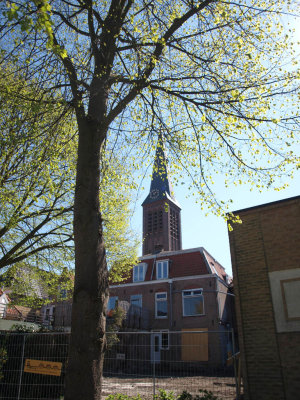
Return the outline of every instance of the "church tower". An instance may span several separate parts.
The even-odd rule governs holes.
[[[143,210],[143,255],[151,254],[163,251],[174,251],[182,249],[181,232],[181,218],[180,213],[181,209],[174,196],[170,182],[168,177],[167,164],[162,137],[160,135],[158,139],[156,152],[151,182],[150,191],[148,195],[142,204]]]

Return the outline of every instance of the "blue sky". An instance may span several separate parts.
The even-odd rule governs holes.
[[[181,216],[182,218],[182,237],[184,249],[198,247],[203,247],[226,269],[227,273],[231,275],[232,271],[227,226],[225,222],[222,218],[211,215],[205,217],[206,211],[201,210],[200,205],[195,203],[195,199],[192,195],[187,199],[187,192],[185,186],[173,187],[175,196],[182,208]],[[261,194],[258,190],[250,191],[250,185],[232,186],[225,190],[222,176],[219,177],[213,189],[217,193],[219,200],[231,198],[233,202],[230,207],[230,211],[234,211],[267,203],[289,198],[300,195],[300,170],[295,173],[294,179],[288,181],[289,185],[286,189],[280,191],[276,191],[272,189],[264,189]],[[142,242],[142,209],[141,204],[149,192],[150,186],[150,176],[142,184],[146,187],[140,194],[139,198],[136,202],[132,224],[133,229],[137,232]],[[289,17],[285,16],[284,21],[285,28],[288,29],[287,20],[295,30],[293,37],[298,59],[300,47],[299,43],[300,35],[300,30],[299,17]],[[296,145],[294,152],[299,154],[300,150],[299,145]],[[296,134],[296,140],[299,140],[299,131]],[[142,250],[140,245],[139,255],[141,256]]]
[[[195,204],[195,199],[191,197],[186,198],[187,193],[183,187],[174,187],[175,196],[182,208],[182,236],[184,249],[198,247],[204,247],[216,260],[222,264],[230,276],[232,272],[227,226],[224,220],[220,217],[212,216],[205,216],[205,211],[201,210],[199,204]],[[300,195],[300,171],[298,171],[288,188],[278,192],[271,189],[265,190],[261,193],[254,191],[250,192],[249,186],[245,185],[237,187],[230,187],[229,190],[233,202],[230,211],[238,210]],[[137,232],[142,239],[142,210],[141,203],[149,192],[150,184],[150,178],[145,183],[145,189],[141,194],[136,204],[132,225]],[[220,181],[216,188],[220,195],[228,195],[223,190],[223,186]],[[141,246],[139,253],[141,256]]]

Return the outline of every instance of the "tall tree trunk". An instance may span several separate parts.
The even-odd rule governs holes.
[[[106,135],[106,129],[101,129],[101,125],[87,116],[78,121],[79,137],[74,218],[75,257],[75,283],[73,299],[71,337],[65,385],[65,400],[99,400],[101,396],[101,384],[104,352],[105,348],[105,310],[108,297],[108,276],[102,227],[102,220],[99,205],[100,159],[100,149]]]

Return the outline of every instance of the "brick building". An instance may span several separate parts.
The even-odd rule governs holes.
[[[131,305],[147,311],[147,326],[142,327],[155,333],[153,340],[158,344],[152,352],[151,357],[157,362],[166,357],[170,357],[171,348],[169,332],[209,331],[222,332],[231,328],[232,324],[233,305],[230,293],[230,281],[223,267],[202,247],[183,250],[181,238],[181,209],[174,196],[168,175],[165,155],[162,141],[159,137],[153,170],[150,191],[143,204],[143,254],[138,265],[134,266],[130,277],[123,284],[110,285],[110,297],[108,309],[113,309],[117,303],[126,302]],[[223,339],[227,335],[215,335],[202,334],[192,339],[200,342],[193,347],[185,347],[179,356],[182,361],[201,361],[216,365],[225,364],[230,338]],[[182,341],[188,340],[183,334]],[[224,340],[221,346],[217,341]],[[213,351],[218,348],[222,351]]]
[[[300,398],[300,196],[242,210],[236,211],[243,221],[241,225],[234,226],[234,230],[229,233],[233,273],[237,320],[242,358],[245,393],[245,398],[251,400],[294,400]]]

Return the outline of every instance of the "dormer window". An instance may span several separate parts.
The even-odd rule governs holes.
[[[169,261],[167,260],[163,260],[165,261],[157,261],[156,264],[156,278],[159,279],[166,279],[168,278],[169,266]]]
[[[142,263],[133,267],[133,282],[140,282],[145,280],[146,271],[147,267],[147,264],[143,263]]]

